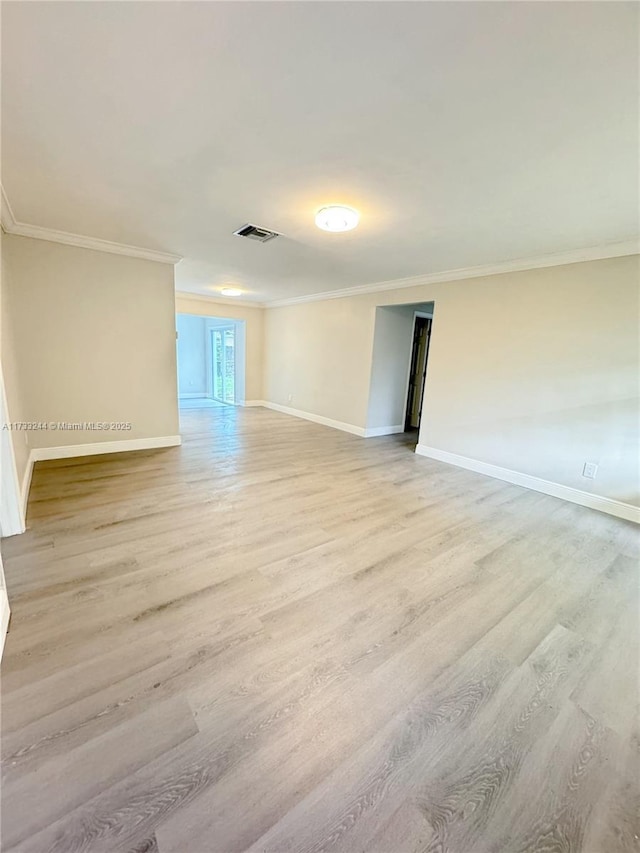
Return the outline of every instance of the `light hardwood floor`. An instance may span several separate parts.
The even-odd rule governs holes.
[[[2,838],[4,851],[72,853],[230,853],[234,851],[381,853],[521,853],[638,851],[638,529],[627,522],[415,455],[402,436],[365,440],[262,409],[226,408],[183,412],[183,448],[38,463],[34,476],[26,534],[2,543],[13,616],[2,668]]]

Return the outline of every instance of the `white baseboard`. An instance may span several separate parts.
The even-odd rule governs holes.
[[[559,498],[640,524],[640,507],[625,503],[529,475],[476,460],[424,445],[418,444],[415,450],[416,454],[447,463]]]
[[[30,453],[22,484],[21,492],[22,512],[25,519],[34,464],[36,462],[56,459],[80,457],[84,456],[179,446],[182,440],[180,435],[113,441],[51,447],[33,448]]]
[[[261,406],[276,411],[346,432],[364,438],[377,437],[400,433],[404,431],[404,425],[397,425],[365,429],[352,424],[331,419],[323,416],[286,406],[266,401],[246,401],[244,406]]]
[[[246,407],[262,407],[266,406],[265,402],[261,400],[246,400],[238,403],[239,406]]]
[[[318,415],[267,401],[263,401],[262,405],[269,409],[336,429],[350,433],[361,437],[365,437],[365,429],[345,422],[338,421]]]
[[[404,425],[396,425],[394,426],[390,426],[365,429],[364,438],[384,436],[394,434],[398,434],[404,432]]]
[[[31,451],[34,462],[48,460],[120,452],[124,452],[176,446],[181,445],[181,435],[121,440],[62,446],[35,448]]]

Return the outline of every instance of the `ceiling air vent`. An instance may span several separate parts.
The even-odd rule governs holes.
[[[251,224],[246,224],[234,232],[233,232],[235,236],[245,237],[249,239],[256,240],[264,243],[281,235],[276,232]]]

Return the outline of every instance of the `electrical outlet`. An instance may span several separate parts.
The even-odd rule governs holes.
[[[597,472],[599,466],[595,463],[585,462],[583,469],[583,477],[593,479],[595,479]]]
[[[289,403],[292,402],[293,397],[292,394],[289,394],[288,397],[288,401]]]

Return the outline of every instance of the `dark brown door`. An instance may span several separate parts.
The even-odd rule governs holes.
[[[414,331],[405,422],[405,431],[414,431],[419,429],[422,412],[422,405],[432,321],[430,318],[416,317],[414,327]]]

